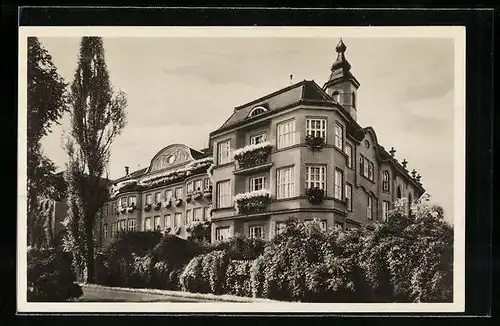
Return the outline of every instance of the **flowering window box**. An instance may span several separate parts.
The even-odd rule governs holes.
[[[201,199],[203,195],[202,196],[202,192],[198,190],[199,191],[195,191],[193,194],[193,198],[194,200],[198,200]]]
[[[255,213],[259,213],[265,211],[270,203],[271,195],[269,191],[263,189],[261,190],[253,191],[245,193],[237,194],[234,198],[236,204],[236,208],[239,214],[244,215]]]
[[[167,199],[167,200],[163,202],[163,206],[167,208],[171,207],[171,199]]]
[[[272,144],[268,141],[257,144],[248,145],[242,148],[238,149],[234,152],[234,159],[238,161],[239,168],[243,169],[259,165],[266,163],[272,149]]]
[[[324,197],[324,190],[320,188],[316,187],[312,187],[314,188],[307,188],[306,191],[306,196],[307,196],[310,203],[315,204],[319,204],[323,201]]]
[[[127,210],[129,211],[127,212],[132,212],[134,211],[136,207],[135,203],[132,203],[132,204],[128,206]]]
[[[207,199],[211,199],[212,197],[212,187],[208,187],[210,188],[205,188],[203,192],[203,197],[205,197]]]
[[[124,207],[124,206],[120,208],[120,212],[121,214],[125,214],[127,211],[127,207]]]
[[[161,207],[161,202],[156,202],[153,204],[154,210],[158,211],[156,210],[159,210]]]
[[[182,200],[181,198],[177,198],[175,201],[175,206],[178,207],[182,205]]]
[[[149,212],[151,210],[152,206],[151,204],[146,204],[144,207],[144,211]]]
[[[318,151],[322,149],[325,145],[325,139],[322,137],[310,135],[307,135],[305,139],[305,141],[309,148],[313,151]]]
[[[189,192],[186,196],[186,203],[187,203],[191,202],[192,198],[192,194],[190,193]]]

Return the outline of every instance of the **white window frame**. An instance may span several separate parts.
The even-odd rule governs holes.
[[[342,149],[344,140],[343,137],[343,132],[344,128],[343,125],[338,122],[335,122],[334,130],[335,134],[335,146],[340,149]]]
[[[120,207],[123,208],[127,207],[127,197],[121,197],[120,200]]]
[[[131,206],[132,204],[136,205],[136,196],[129,196],[128,199],[128,205]]]
[[[327,119],[325,118],[307,118],[306,121],[306,134],[308,135],[312,135],[316,137],[320,137],[324,138],[326,143],[327,127]]]
[[[202,179],[198,179],[194,181],[193,186],[193,190],[196,191],[200,191],[204,190],[202,188]]]
[[[374,180],[374,163],[364,156],[365,155],[360,154],[360,174],[364,177],[372,181]]]
[[[175,198],[178,199],[182,199],[183,195],[183,188],[181,187],[177,187],[175,190]]]
[[[225,164],[231,162],[230,147],[230,141],[229,139],[217,143],[217,159],[218,157],[217,164],[220,165]]]
[[[277,190],[277,199],[291,198],[295,196],[295,173],[294,166],[286,166],[288,167],[283,167],[276,170]]]
[[[250,191],[254,191],[258,190],[265,189],[265,176],[257,176],[259,177],[254,177],[250,178]],[[257,184],[258,186],[260,182],[261,187],[257,189],[256,188]]]
[[[146,204],[152,204],[152,194],[147,194],[145,200]]]
[[[210,183],[211,183],[209,178],[204,178],[203,181],[203,189],[208,189],[210,187]]]
[[[144,227],[145,231],[149,231],[153,230],[150,228],[152,227],[151,224],[151,217],[146,217],[144,223]]]
[[[103,237],[106,238],[108,237],[108,225],[109,224],[105,223],[103,225]]]
[[[277,141],[277,149],[281,149],[295,145],[296,139],[295,140],[296,128],[296,124],[295,119],[281,122],[276,125]]]
[[[328,225],[327,220],[321,220],[320,223],[320,227],[322,231],[326,232],[328,228]]]
[[[232,205],[231,180],[225,180],[217,183],[217,206],[218,208],[231,207]]]
[[[161,230],[161,216],[157,215],[158,216],[154,216],[154,221],[153,223],[154,227],[154,231],[159,230]],[[159,225],[159,229],[158,227]]]
[[[127,222],[127,230],[130,231],[134,231],[136,230],[135,219],[128,219]]]
[[[265,132],[263,132],[254,135],[250,137],[250,143],[251,145],[255,145],[266,141],[267,140],[267,136]]]
[[[173,193],[172,189],[169,189],[165,191],[165,199],[167,200],[172,199],[173,195]]]
[[[172,227],[172,223],[171,218],[172,220],[172,215],[170,214],[165,214],[164,217],[164,224],[165,228],[170,227]]]
[[[193,221],[195,220],[202,221],[203,219],[203,211],[202,207],[197,207],[193,209]],[[199,213],[199,214],[196,213],[200,212]]]
[[[209,220],[210,218],[210,207],[206,206],[203,209],[204,220]]]
[[[390,180],[390,176],[388,171],[386,170],[384,170],[382,174],[382,190],[385,192],[389,192],[390,190],[390,184],[389,186]]]
[[[193,192],[193,182],[188,182],[186,186],[186,194],[192,194]]]
[[[154,195],[154,199],[156,203],[162,202],[161,201],[161,192],[156,192]]]
[[[353,192],[352,186],[350,183],[346,183],[345,186],[345,187],[346,207],[347,211],[352,211],[352,190]]]
[[[345,147],[345,152],[347,156],[347,159],[346,164],[348,168],[352,168],[353,147],[351,144],[346,142]]]
[[[385,222],[386,222],[388,218],[388,214],[390,209],[390,202],[388,201],[382,201],[382,221]]]
[[[249,227],[249,237],[252,239],[264,239],[265,235],[264,230],[264,226],[260,225],[254,225]],[[260,230],[260,237],[257,237],[257,230]]]
[[[306,188],[310,188],[317,187],[324,190],[324,191],[326,195],[326,186],[327,188],[326,181],[326,176],[327,170],[326,166],[322,165],[307,165],[306,168]]]
[[[111,224],[111,237],[114,237],[117,233],[118,226],[116,222],[115,222]]]
[[[343,200],[344,180],[344,175],[343,171],[337,168],[335,170],[334,190],[334,197],[339,200]]]
[[[186,225],[190,224],[193,220],[193,211],[191,209],[187,209],[189,210],[186,210],[186,214],[185,225]]]
[[[366,207],[367,218],[371,220],[373,219],[373,199],[371,195],[368,195],[367,198],[367,209]]]
[[[174,219],[174,227],[180,227],[182,224],[182,214],[181,212],[177,212],[176,214],[175,212]]]
[[[281,221],[277,221],[275,225],[275,233],[276,235],[280,234],[285,231],[286,226],[286,222]]]
[[[223,241],[227,240],[231,237],[230,232],[230,227],[228,226],[224,226],[226,227],[217,227],[215,231],[215,237],[217,241]],[[224,232],[221,232],[222,231]]]

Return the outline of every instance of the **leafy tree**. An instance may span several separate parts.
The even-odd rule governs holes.
[[[40,198],[48,198],[58,201],[63,198],[65,185],[61,176],[54,173],[56,168],[53,162],[44,155],[40,142],[42,138],[51,132],[52,125],[57,122],[67,110],[68,99],[66,89],[67,85],[58,73],[50,55],[36,37],[28,37],[27,78],[28,82],[27,89],[27,189],[28,245],[34,247],[50,245],[53,239],[44,235],[51,233],[46,230],[46,216],[37,209]]]
[[[81,267],[85,266],[87,282],[94,282],[94,231],[99,211],[108,197],[107,184],[102,181],[109,161],[111,145],[126,124],[126,114],[125,110],[127,103],[125,94],[119,90],[116,94],[110,83],[109,74],[105,60],[103,42],[100,37],[83,37],[81,41],[78,64],[71,87],[71,135],[67,143],[67,150],[69,157],[68,170],[68,192],[73,195],[69,201],[70,211],[68,223],[69,227],[67,246],[73,250]]]

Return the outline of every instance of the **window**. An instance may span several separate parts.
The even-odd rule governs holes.
[[[198,221],[202,221],[203,219],[203,211],[201,207],[196,207],[198,208],[194,208],[193,213],[193,220]]]
[[[344,148],[343,147],[343,127],[339,122],[335,123],[335,146],[340,149]]]
[[[264,230],[263,226],[250,226],[249,232],[250,234],[250,238],[253,239],[263,239],[264,237]]]
[[[115,237],[117,232],[117,223],[112,223],[111,228],[111,237]]]
[[[146,197],[146,204],[150,204],[148,205],[152,204],[152,198],[151,194],[147,194]]]
[[[346,143],[345,148],[345,152],[347,156],[347,159],[346,164],[348,168],[352,168],[352,162],[353,152],[353,148],[350,144]]]
[[[388,171],[384,171],[383,174],[383,181],[382,185],[383,187],[383,191],[388,192],[389,192],[389,173]]]
[[[326,231],[327,229],[327,221],[325,220],[321,220],[320,225],[320,227],[322,231]]]
[[[382,204],[382,219],[384,222],[387,221],[389,210],[389,202],[387,201],[383,201]]]
[[[202,180],[200,179],[195,181],[194,182],[194,190],[197,191],[201,191],[202,189]]]
[[[339,223],[335,223],[335,228],[338,229],[342,230],[343,228],[343,224]]]
[[[160,220],[160,216],[155,216],[154,218],[154,222],[155,230],[161,230]]]
[[[222,181],[218,183],[217,184],[217,207],[230,207],[231,205],[231,197],[230,180],[226,180],[228,181]]]
[[[327,120],[325,119],[307,119],[306,122],[306,131],[307,135],[311,135],[315,137],[321,137],[325,139],[326,141],[326,130]]]
[[[402,198],[401,189],[400,185],[398,185],[397,190],[397,198],[400,199]]]
[[[210,185],[210,183],[211,183],[209,178],[205,178],[203,181],[203,188],[205,189],[209,189]]]
[[[368,179],[372,181],[374,180],[374,164],[364,156],[362,155],[360,155],[360,171],[361,175]]]
[[[106,223],[104,224],[103,225],[103,237],[106,238],[108,237],[108,224]]]
[[[120,197],[120,207],[125,208],[127,205],[127,199],[126,197],[122,197],[121,199]]]
[[[129,196],[128,199],[128,206],[136,205],[136,197],[134,196]]]
[[[253,108],[249,114],[249,117],[252,117],[263,113],[267,111],[264,107],[260,106]]]
[[[207,220],[210,218],[210,207],[204,207],[204,219]]]
[[[276,222],[276,226],[275,231],[276,234],[280,234],[284,232],[286,228],[286,223],[284,222]]]
[[[352,185],[348,183],[346,183],[345,188],[346,204],[346,208],[348,211],[352,211]]]
[[[103,208],[103,215],[106,216],[108,215],[108,204],[105,204]]]
[[[230,162],[231,161],[230,156],[230,140],[225,140],[227,141],[220,142],[217,147],[218,151],[218,164],[225,164]]]
[[[165,228],[170,227],[172,227],[171,214],[168,214],[164,216],[164,224]]]
[[[162,193],[158,192],[156,193],[155,194],[155,202],[158,203],[161,201],[160,196],[161,198],[161,194]]]
[[[340,170],[336,169],[335,172],[335,185],[334,194],[335,198],[339,200],[343,200],[343,172]]]
[[[145,231],[151,231],[152,226],[151,223],[151,218],[149,217],[145,219]]]
[[[230,227],[220,227],[216,228],[216,240],[219,241],[223,241],[229,239],[230,235]]]
[[[191,194],[193,191],[193,184],[192,182],[188,182],[186,188],[186,192],[187,194]]]
[[[128,231],[135,231],[136,229],[136,223],[135,219],[129,219],[127,223],[128,223],[127,227]]]
[[[266,134],[264,133],[256,135],[252,136],[251,136],[250,140],[250,144],[255,145],[255,144],[264,143],[262,142],[266,141]]]
[[[285,198],[289,198],[295,196],[294,173],[294,166],[277,169],[277,198],[280,199]]]
[[[264,188],[265,181],[265,177],[256,177],[250,179],[250,191],[255,191],[260,190]]]
[[[369,195],[368,194],[367,201],[367,217],[368,219],[372,219],[373,217],[372,212],[373,200],[371,196]]]
[[[176,199],[181,199],[183,195],[183,188],[179,187],[180,188],[176,188],[175,191],[175,195]]]
[[[175,213],[175,225],[173,226],[178,227],[182,225],[182,213]]]
[[[291,146],[295,144],[295,120],[291,120],[289,121],[288,121],[277,124],[277,147],[278,149],[285,148]]]
[[[193,218],[193,213],[191,209],[188,209],[186,212],[186,216],[185,225],[187,225],[192,222]]]
[[[335,101],[335,102],[339,103],[340,101],[340,95],[338,91],[333,91],[332,96],[332,97]]]
[[[168,189],[170,190],[166,190],[165,193],[165,199],[168,200],[172,199],[172,190]]]
[[[324,166],[307,166],[306,169],[306,188],[310,188],[317,187],[324,190],[326,193],[326,182],[325,178],[326,172],[326,167]]]

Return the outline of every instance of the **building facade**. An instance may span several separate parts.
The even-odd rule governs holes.
[[[415,170],[409,173],[406,160],[400,163],[394,157],[395,150],[387,151],[378,142],[375,130],[370,127],[361,127],[357,122],[357,109],[356,96],[360,84],[350,71],[351,67],[345,56],[346,46],[341,40],[336,48],[337,60],[333,63],[328,81],[321,87],[314,82],[305,80],[236,108],[232,114],[222,126],[210,134],[210,145],[213,149],[213,159],[214,203],[212,217],[212,241],[221,240],[238,233],[251,237],[269,239],[282,230],[285,220],[292,216],[302,220],[320,219],[325,228],[334,226],[346,229],[386,219],[388,211],[397,198],[407,198],[411,203],[425,192]]]
[[[118,232],[133,231],[160,231],[174,234],[186,238],[195,224],[209,220],[212,198],[212,182],[206,170],[212,165],[212,156],[202,151],[198,151],[181,144],[172,144],[159,151],[152,159],[149,167],[130,173],[126,167],[126,175],[114,181],[110,191],[110,200],[104,204],[101,231],[101,240],[103,245],[109,244]]]

